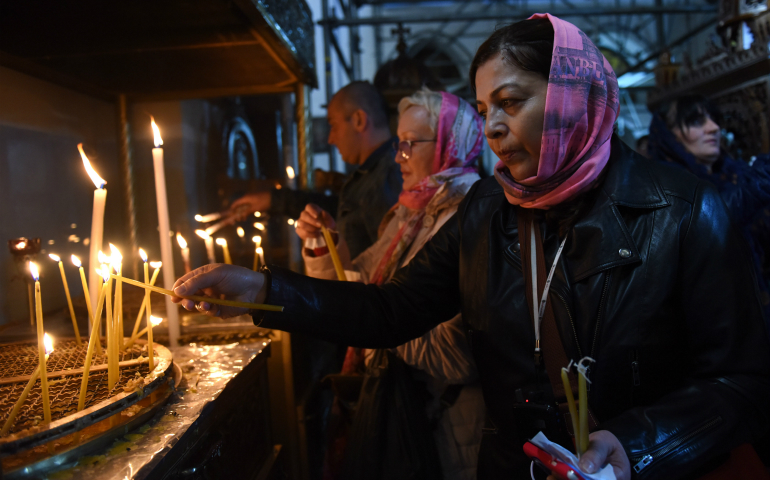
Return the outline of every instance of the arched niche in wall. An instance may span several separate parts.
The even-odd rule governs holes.
[[[253,133],[247,121],[242,117],[236,115],[228,124],[226,129],[225,142],[227,157],[227,177],[240,180],[248,180],[261,178],[257,148]]]

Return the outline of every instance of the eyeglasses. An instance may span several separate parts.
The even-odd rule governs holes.
[[[409,159],[411,156],[411,152],[412,144],[416,143],[425,142],[435,142],[437,139],[432,139],[428,140],[413,140],[397,141],[397,140],[393,142],[393,147],[396,151],[401,153],[402,157],[405,159]]]

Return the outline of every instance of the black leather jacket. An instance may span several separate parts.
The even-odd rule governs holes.
[[[613,432],[622,442],[639,478],[683,478],[735,447],[764,434],[769,424],[770,356],[750,261],[744,243],[731,225],[724,205],[714,187],[684,171],[641,158],[614,137],[609,168],[592,205],[571,230],[549,296],[567,355],[576,360],[587,354],[597,360],[591,370],[590,405],[602,428]],[[419,336],[461,309],[481,379],[488,412],[497,429],[497,440],[481,443],[479,477],[519,478],[522,440],[515,431],[514,390],[536,381],[533,322],[527,306],[519,254],[516,209],[509,204],[493,177],[476,183],[460,206],[457,214],[391,282],[381,287],[314,280],[274,267],[268,301],[287,307],[283,313],[266,313],[262,326],[290,331],[299,331],[337,342],[366,347],[392,347]],[[542,223],[546,265],[552,264],[559,241],[555,230]]]

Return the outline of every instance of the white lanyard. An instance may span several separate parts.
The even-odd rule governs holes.
[[[530,223],[530,260],[532,279],[532,290],[533,306],[540,305],[537,311],[533,310],[533,319],[536,339],[535,352],[540,352],[540,327],[544,314],[551,282],[559,259],[567,240],[567,235],[562,241],[556,253],[554,261],[547,278],[542,297],[539,301],[538,298],[538,292],[537,263],[535,230],[536,226],[533,220]]]

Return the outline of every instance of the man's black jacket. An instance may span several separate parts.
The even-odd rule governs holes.
[[[571,230],[548,296],[567,355],[576,360],[587,354],[596,360],[590,371],[590,406],[601,427],[619,437],[639,478],[683,478],[735,446],[765,434],[769,423],[770,359],[752,268],[743,242],[730,223],[726,209],[714,187],[684,171],[642,159],[614,137],[609,168],[592,205]],[[533,355],[535,336],[525,294],[518,244],[516,208],[508,203],[494,177],[475,184],[454,217],[390,283],[380,287],[311,279],[273,268],[268,302],[286,306],[283,313],[266,313],[262,326],[310,334],[340,343],[373,348],[392,347],[418,337],[460,310],[466,323],[489,414],[497,433],[485,437],[480,454],[479,477],[517,478],[521,471],[521,435],[516,431],[513,405],[516,389],[537,381]],[[560,238],[542,223],[546,266],[552,264]]]

